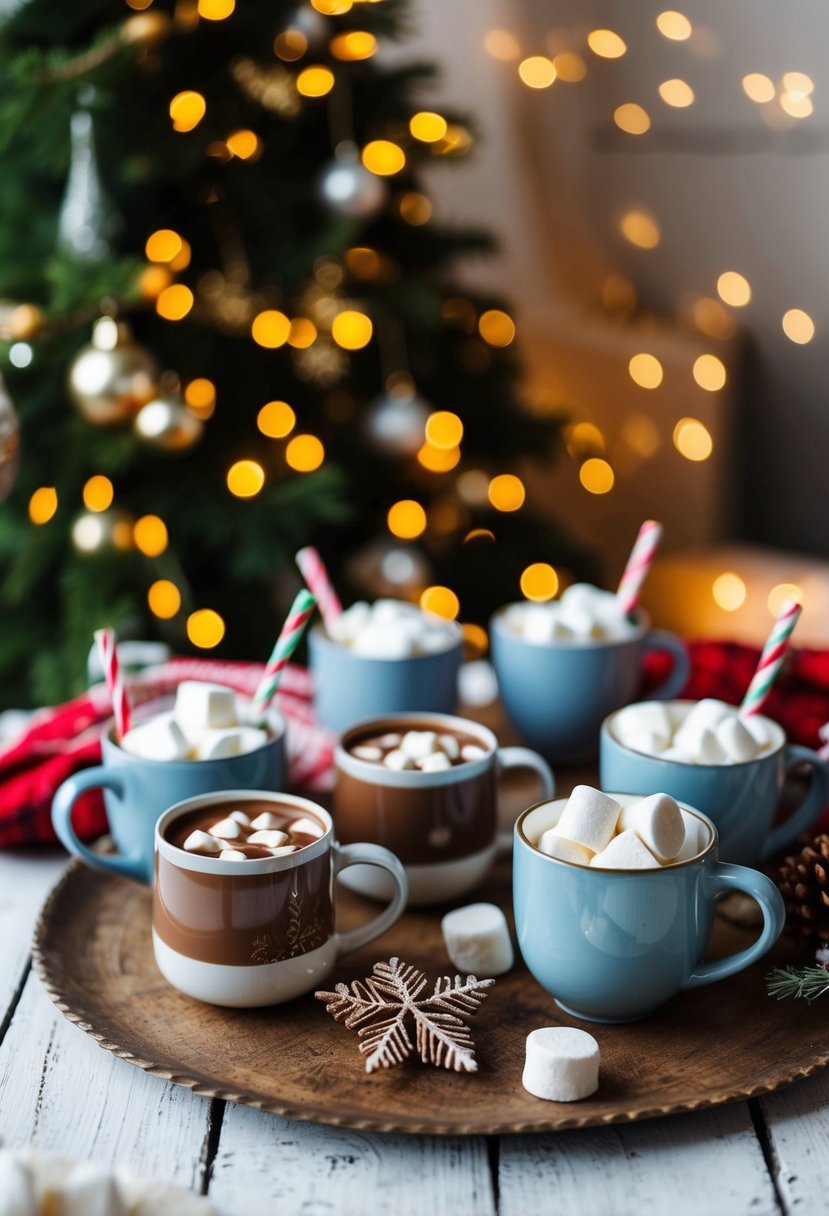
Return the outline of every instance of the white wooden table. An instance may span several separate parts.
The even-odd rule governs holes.
[[[482,1138],[438,1138],[374,1135],[295,1122],[252,1109],[201,1098],[149,1075],[102,1050],[54,1008],[30,966],[29,944],[40,905],[64,866],[64,854],[33,852],[0,854],[0,1138],[13,1146],[27,1144],[105,1163],[127,1163],[136,1172],[172,1180],[210,1195],[222,1216],[421,1216],[496,1216],[700,1216],[799,1213],[809,1216],[829,1210],[829,1070],[772,1096],[693,1115],[565,1134]]]

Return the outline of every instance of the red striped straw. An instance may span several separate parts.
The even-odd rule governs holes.
[[[252,701],[255,725],[264,726],[267,720],[267,712],[280,684],[284,670],[291,656],[296,649],[309,620],[317,604],[316,598],[310,590],[303,588],[296,595],[276,642]]]
[[[634,611],[638,603],[641,588],[649,571],[662,536],[663,529],[661,524],[653,520],[645,520],[641,526],[622,575],[616,595],[622,609],[626,614]]]
[[[130,709],[126,691],[118,661],[115,631],[109,627],[95,631],[94,638],[98,648],[104,672],[105,679],[112,703],[115,721],[117,738],[121,741],[130,728]]]
[[[740,708],[740,712],[745,716],[756,714],[762,709],[778,676],[790,643],[792,633],[802,610],[801,605],[795,601],[786,599],[781,607],[779,614],[763,648],[758,664]]]
[[[327,632],[332,634],[332,627],[343,611],[341,602],[332,584],[324,564],[317,550],[312,547],[305,547],[297,553],[295,559],[308,587],[316,598]]]

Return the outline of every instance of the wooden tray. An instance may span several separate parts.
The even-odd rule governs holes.
[[[582,1024],[562,1013],[521,964],[497,982],[471,1024],[480,1066],[477,1075],[447,1073],[410,1060],[404,1066],[366,1076],[355,1033],[334,1022],[313,996],[261,1011],[217,1009],[185,998],[166,984],[154,965],[149,932],[150,892],[127,880],[94,872],[75,861],[49,896],[36,931],[34,957],[38,972],[55,1004],[105,1049],[153,1074],[202,1094],[253,1105],[292,1118],[375,1131],[444,1134],[490,1134],[558,1130],[635,1120],[691,1110],[765,1093],[812,1073],[829,1061],[829,1020],[823,1007],[770,1000],[762,980],[770,963],[789,961],[790,948],[783,943],[764,961],[735,978],[680,996],[644,1022],[617,1027]],[[521,1087],[525,1037],[534,1028],[550,1024],[581,1025],[596,1035],[602,1051],[601,1084],[596,1096],[577,1103],[559,1104],[535,1099]],[[452,971],[443,948],[437,911],[411,911],[380,942],[345,960],[336,977],[345,981],[369,975],[374,961],[396,955],[422,968],[431,977]],[[718,921],[711,954],[722,954],[745,945],[751,934]],[[504,864],[477,897],[509,906],[509,872]],[[376,907],[342,892],[340,915],[353,925]]]

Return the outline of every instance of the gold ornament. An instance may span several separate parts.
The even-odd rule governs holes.
[[[77,410],[91,424],[99,426],[117,425],[129,421],[155,393],[158,377],[158,367],[149,352],[135,342],[127,324],[105,315],[94,324],[91,343],[81,348],[71,363],[68,378],[68,390]]]
[[[133,547],[134,518],[119,508],[110,508],[101,512],[84,511],[74,521],[71,531],[72,545],[78,553],[85,556],[101,553],[108,549],[126,551]]]
[[[14,484],[19,462],[19,434],[17,417],[2,378],[0,376],[0,501],[6,498]]]
[[[189,411],[178,393],[169,392],[158,396],[143,406],[135,419],[134,428],[138,438],[152,446],[168,452],[184,451],[194,445],[202,435],[203,423]]]
[[[0,339],[8,341],[21,341],[33,338],[41,331],[45,322],[45,317],[42,309],[37,305],[9,300],[0,300]]]

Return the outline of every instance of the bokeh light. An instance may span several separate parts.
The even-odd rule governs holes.
[[[288,338],[288,344],[294,349],[307,349],[314,343],[318,335],[317,328],[309,318],[297,317],[291,320],[290,332]]]
[[[204,98],[200,93],[190,90],[185,90],[174,96],[169,105],[169,112],[173,125],[174,130],[178,132],[188,132],[194,129],[203,118],[206,112],[206,103]]]
[[[693,377],[698,386],[707,391],[718,391],[726,385],[727,373],[725,365],[715,354],[705,353],[698,356],[694,362],[692,371]]]
[[[686,417],[679,420],[674,428],[673,435],[673,442],[678,452],[685,458],[693,462],[701,462],[709,458],[713,450],[713,440],[708,430],[702,422],[693,418]]]
[[[91,512],[101,512],[107,510],[113,502],[114,494],[113,484],[108,477],[101,475],[95,475],[88,479],[83,488],[82,496],[85,507]]]
[[[387,140],[375,140],[368,143],[363,149],[361,155],[362,163],[369,171],[381,176],[390,176],[398,173],[405,167],[406,158],[402,148],[394,142]]]
[[[211,609],[199,609],[188,616],[186,628],[188,638],[194,646],[204,649],[211,649],[218,645],[223,639],[225,632],[225,624],[221,616],[215,611]]]
[[[460,460],[460,451],[457,447],[448,449],[434,446],[425,442],[417,452],[417,461],[430,472],[441,473],[447,472],[456,467]]]
[[[692,25],[690,21],[683,13],[673,10],[667,10],[659,14],[656,19],[656,24],[660,33],[669,40],[678,41],[685,41],[692,35]]]
[[[389,531],[400,539],[412,539],[422,534],[426,526],[426,513],[421,504],[414,500],[407,499],[396,502],[389,510],[387,516],[387,523]]]
[[[582,485],[588,492],[598,495],[607,493],[614,487],[615,477],[612,467],[605,459],[594,457],[585,461],[581,466],[579,472],[579,478]]]
[[[185,386],[184,397],[187,407],[194,416],[202,420],[210,418],[214,414],[216,403],[216,389],[212,381],[203,377],[199,377],[192,380]]]
[[[342,32],[334,37],[330,43],[330,49],[335,58],[345,61],[362,61],[370,58],[375,54],[377,47],[377,38],[368,31],[355,30]]]
[[[290,319],[283,313],[277,310],[265,310],[257,315],[252,322],[251,333],[253,340],[259,345],[265,348],[274,349],[281,347],[287,342],[291,329]]]
[[[782,583],[773,587],[768,595],[767,604],[770,613],[776,618],[780,613],[786,601],[791,600],[803,605],[804,601],[803,591],[798,585],[791,583]]]
[[[662,364],[657,357],[649,353],[641,352],[632,356],[629,362],[629,373],[634,382],[641,387],[648,389],[656,389],[662,382],[664,373]]]
[[[520,56],[521,52],[520,44],[513,34],[503,29],[493,28],[487,32],[484,38],[484,46],[486,51],[492,58],[504,62],[516,61]]]
[[[355,310],[342,310],[333,320],[331,334],[333,339],[337,345],[344,349],[354,351],[364,348],[371,339],[373,331],[372,321],[368,316]]]
[[[812,79],[808,74],[797,71],[789,71],[783,74],[782,82],[784,90],[791,95],[806,97],[810,96],[814,89],[814,83]]]
[[[301,95],[310,98],[317,98],[327,95],[333,87],[335,79],[334,74],[329,68],[322,65],[313,65],[305,68],[299,73],[296,79],[296,88]]]
[[[749,99],[759,104],[767,103],[773,100],[776,94],[774,82],[767,75],[760,73],[750,73],[742,78],[742,87]]]
[[[397,208],[402,219],[407,223],[413,226],[421,226],[427,223],[431,217],[433,209],[431,201],[424,194],[414,191],[408,191],[400,196],[397,203]]]
[[[198,0],[198,15],[208,20],[220,21],[227,18],[234,12],[236,0]]]
[[[283,401],[276,400],[266,403],[259,411],[257,417],[257,425],[260,432],[270,438],[280,439],[290,434],[296,423],[296,413],[289,404]]]
[[[627,47],[623,39],[614,31],[607,29],[597,29],[590,32],[587,37],[587,42],[591,51],[599,57],[613,59],[618,58],[625,54]]]
[[[155,307],[158,315],[169,321],[177,321],[183,319],[192,309],[194,302],[194,297],[190,288],[183,284],[175,283],[162,290],[156,300]]]
[[[553,567],[547,563],[540,562],[532,564],[525,568],[520,577],[520,589],[526,599],[538,602],[548,601],[556,595],[559,587],[559,579],[557,573]]]
[[[158,515],[148,514],[138,519],[134,525],[133,538],[135,545],[141,553],[148,557],[153,558],[160,556],[167,549],[169,539],[166,524]]]
[[[511,512],[519,510],[525,501],[526,493],[524,485],[520,478],[513,474],[500,474],[491,479],[488,486],[488,498],[492,506],[497,510],[504,512]]]
[[[37,488],[30,497],[28,511],[31,522],[37,525],[43,525],[53,518],[57,511],[58,505],[58,496],[55,487],[44,487]]]
[[[281,32],[275,37],[273,46],[275,55],[285,62],[294,62],[300,59],[306,52],[308,48],[308,39],[300,29],[290,28]]]
[[[342,15],[350,11],[353,5],[353,0],[311,0],[311,6],[325,16],[337,16]]]
[[[460,610],[460,603],[457,595],[450,588],[438,585],[425,588],[420,597],[419,604],[423,610],[450,620],[455,620]]]
[[[815,325],[809,314],[800,309],[789,309],[782,318],[782,327],[785,334],[791,341],[797,344],[806,344],[813,339],[815,331]]]
[[[322,465],[325,454],[324,446],[318,438],[311,434],[299,434],[289,441],[285,451],[285,458],[287,463],[293,470],[304,473],[314,471]]]
[[[409,129],[412,136],[422,142],[429,143],[436,142],[445,137],[448,125],[446,119],[436,112],[422,111],[412,116],[409,123]]]
[[[751,298],[751,288],[747,279],[737,271],[725,271],[719,275],[717,282],[717,290],[720,297],[725,303],[733,307],[742,307],[748,304]]]
[[[552,85],[556,78],[556,70],[552,61],[545,56],[531,56],[520,62],[518,69],[518,74],[523,83],[532,89],[543,89]]]
[[[248,498],[257,495],[264,486],[265,478],[264,470],[258,462],[248,459],[236,461],[229,469],[227,475],[227,485],[230,492],[235,496],[241,498]]]
[[[651,128],[651,121],[647,112],[642,106],[635,103],[625,103],[618,106],[614,111],[613,117],[616,125],[627,134],[640,135],[645,133]]]
[[[175,616],[181,607],[181,594],[178,588],[171,580],[161,579],[154,582],[148,590],[147,597],[149,607],[152,613],[161,620],[168,620]]]
[[[577,83],[584,79],[587,73],[587,65],[581,56],[573,52],[561,52],[553,57],[553,64],[558,79],[565,83]]]
[[[487,653],[489,646],[489,641],[486,629],[476,623],[464,622],[461,626],[464,642],[467,648],[467,658],[481,658]]]
[[[808,117],[813,113],[814,107],[811,97],[785,92],[780,97],[780,107],[790,116],[799,119]]]
[[[728,612],[737,611],[743,604],[747,597],[747,588],[743,579],[735,573],[728,571],[718,576],[714,581],[712,587],[712,596],[719,607]]]
[[[149,236],[145,244],[145,255],[149,261],[159,263],[170,263],[182,252],[183,244],[181,236],[172,229],[159,229]]]
[[[445,449],[456,448],[461,442],[464,431],[463,424],[459,416],[449,411],[437,411],[429,416],[425,428],[425,435],[428,442],[435,447]]]
[[[229,151],[236,157],[242,160],[249,160],[256,159],[262,150],[262,144],[255,132],[249,129],[239,129],[227,137],[226,144]]]
[[[693,104],[695,97],[694,91],[687,82],[679,78],[674,78],[661,82],[657,90],[661,98],[666,104],[674,108],[686,108]]]
[[[481,336],[489,345],[500,348],[509,346],[515,338],[516,330],[515,324],[511,317],[504,311],[496,309],[490,309],[481,314],[478,323],[478,329]]]
[[[659,245],[661,237],[660,229],[658,223],[654,217],[643,210],[635,209],[628,211],[621,216],[619,223],[620,231],[627,241],[639,248],[646,249],[653,249]]]

